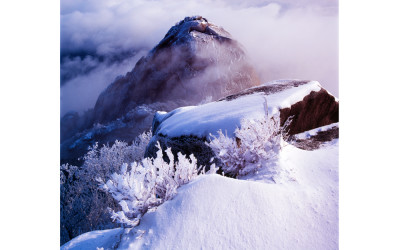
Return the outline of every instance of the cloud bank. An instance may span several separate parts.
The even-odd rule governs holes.
[[[173,1],[161,0],[146,1],[142,0],[129,1],[125,0],[110,1],[102,0],[89,0],[85,1],[61,0],[61,116],[70,110],[83,111],[93,107],[98,96],[118,75],[122,75],[131,70],[139,58],[156,45],[164,36],[171,26],[186,16],[201,15],[207,18],[210,22],[223,27],[246,48],[263,82],[278,79],[293,78],[318,80],[331,93],[338,97],[338,27],[337,0],[302,0],[293,2],[288,0],[266,1],[259,0],[245,1],[227,1],[219,0],[213,1],[177,0]]]

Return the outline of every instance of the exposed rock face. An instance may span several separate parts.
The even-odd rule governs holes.
[[[124,76],[119,77],[104,91],[100,95],[93,110],[88,111],[84,116],[61,120],[61,162],[68,162],[84,154],[88,146],[98,140],[100,144],[112,143],[117,139],[129,142],[140,133],[150,128],[152,118],[156,110],[170,111],[181,106],[196,105],[205,101],[213,101],[246,88],[259,85],[259,80],[253,68],[249,62],[243,48],[239,43],[232,39],[231,35],[222,28],[211,23],[206,19],[199,16],[187,17],[171,28],[159,44],[150,51],[147,56],[140,59],[132,70]],[[126,123],[123,128],[97,130],[93,126],[99,123],[108,127],[119,119],[124,119],[129,112],[134,112],[138,106],[148,106],[148,112],[140,119]],[[89,139],[86,135],[94,131],[93,137]]]
[[[240,119],[260,115],[265,115],[266,112],[270,113],[279,112],[282,127],[289,116],[293,119],[288,131],[290,135],[296,134],[330,124],[338,122],[339,104],[335,97],[328,93],[318,82],[310,81],[288,80],[282,80],[243,90],[235,94],[221,99],[213,104],[206,104],[208,113],[204,115],[204,107],[200,106],[186,110],[183,108],[172,111],[168,113],[158,113],[154,116],[152,129],[154,135],[144,155],[154,157],[156,152],[155,144],[158,140],[163,148],[171,147],[173,153],[175,154],[179,151],[183,152],[187,154],[193,153],[197,158],[200,164],[208,166],[210,165],[209,161],[214,155],[206,145],[205,142],[210,140],[208,133],[216,133],[208,128],[214,128],[216,119],[222,131],[227,130],[228,135],[233,135],[233,128],[240,125]],[[200,130],[195,135],[190,128],[182,129],[182,133],[177,134],[175,130],[170,129],[174,124],[170,121],[174,121],[174,116],[183,116],[175,119],[175,120],[185,122],[185,115],[196,117],[203,122],[206,117],[209,119],[209,127],[205,126],[200,127]],[[329,132],[323,132],[309,140],[298,141],[294,145],[307,150],[315,149],[325,141],[328,141],[338,137],[338,130],[333,129]],[[239,106],[234,103],[242,103],[244,109],[248,109],[244,104],[252,101],[252,112],[247,111],[243,114],[234,110]],[[231,113],[225,114],[229,119],[217,117],[221,114],[218,105],[219,101],[228,110],[232,110]],[[267,112],[263,107],[266,98],[268,108]],[[226,119],[227,123],[236,123],[235,126],[231,124],[224,124],[223,119]],[[175,126],[181,126],[181,124],[175,124]],[[174,135],[169,137],[168,133]],[[196,122],[191,122],[194,126]],[[184,114],[190,112],[192,114]],[[190,127],[190,123],[186,126]]]
[[[334,97],[328,94],[326,90],[322,89],[318,92],[311,92],[310,95],[305,96],[303,100],[293,105],[289,108],[281,109],[280,112],[281,124],[282,126],[289,116],[293,116],[293,120],[288,128],[289,130],[289,134],[295,134],[309,130],[319,127],[331,124],[339,121],[339,103],[335,101]]]

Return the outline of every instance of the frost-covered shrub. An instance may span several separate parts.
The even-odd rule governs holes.
[[[268,118],[264,118],[256,120],[244,119],[241,122],[241,128],[236,128],[235,133],[235,138],[231,138],[223,134],[221,130],[218,131],[218,136],[211,135],[212,141],[208,144],[223,164],[221,168],[225,174],[235,177],[243,176],[256,171],[264,167],[268,169],[272,175],[277,173],[278,169],[274,169],[276,160],[281,149],[281,139],[283,135],[280,125],[280,119],[278,115]],[[286,128],[287,124],[285,123],[284,127]]]
[[[91,147],[89,147],[89,150],[85,156],[83,157],[84,161],[83,167],[89,174],[93,174],[93,181],[96,176],[104,177],[108,176],[112,173],[118,171],[119,167],[124,163],[128,163],[136,161],[140,161],[143,158],[146,147],[150,140],[152,136],[151,132],[144,132],[137,137],[130,146],[125,142],[123,142],[116,140],[112,146],[104,145],[100,149],[97,142]]]
[[[119,171],[119,169],[123,163],[129,163],[143,159],[145,149],[151,137],[151,133],[147,132],[142,134],[130,145],[124,142],[117,141],[111,146],[106,145],[100,148],[97,144],[90,148],[87,154],[83,157],[84,163],[80,168],[67,164],[60,166],[60,211],[61,233],[61,244],[87,231],[109,228],[114,226],[107,212],[107,206],[115,209],[119,206],[110,194],[99,189],[96,178],[109,178],[113,172]]]
[[[69,182],[74,178],[70,178],[76,173],[77,173],[78,169],[78,167],[71,165],[67,163],[60,166],[60,183],[61,185],[67,183],[69,180]]]
[[[119,173],[112,174],[110,179],[105,183],[103,179],[99,178],[100,188],[110,193],[120,206],[122,210],[117,212],[112,209],[109,209],[112,219],[125,226],[132,227],[138,225],[142,216],[148,211],[154,209],[165,201],[173,198],[177,191],[177,188],[189,182],[198,176],[197,160],[192,154],[188,158],[178,152],[178,161],[175,160],[170,147],[165,151],[168,158],[169,162],[164,161],[161,146],[157,142],[157,158],[146,158],[139,162],[135,162],[131,163],[129,169],[127,163],[123,164]],[[208,173],[216,173],[217,170],[213,164]]]

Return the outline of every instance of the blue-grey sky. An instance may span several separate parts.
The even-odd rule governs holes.
[[[118,75],[122,75],[133,68],[137,60],[160,41],[171,26],[186,16],[201,15],[213,23],[223,27],[245,47],[261,77],[263,82],[278,79],[289,78],[318,80],[331,93],[338,97],[338,0],[301,0],[295,1],[283,0],[271,1],[253,0],[244,2],[237,0],[204,0],[200,1],[190,0],[130,0],[118,0],[114,1],[98,0],[77,1],[73,0],[61,0],[61,115],[70,110],[83,111],[93,107],[98,96]]]

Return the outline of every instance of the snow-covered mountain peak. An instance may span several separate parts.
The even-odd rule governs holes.
[[[187,42],[192,39],[197,39],[199,38],[205,40],[207,39],[207,36],[211,36],[213,38],[221,40],[226,39],[232,39],[231,35],[221,27],[215,25],[211,23],[205,18],[201,16],[194,16],[190,17],[186,17],[174,26],[170,28],[170,29],[165,36],[155,48],[151,51],[154,52],[165,47],[180,44]]]
[[[81,117],[74,117],[61,124],[62,137],[61,156],[63,162],[71,162],[80,157],[87,147],[93,144],[95,140],[102,144],[113,143],[116,139],[126,141],[131,140],[144,131],[150,129],[153,116],[157,110],[170,111],[179,107],[193,105],[216,100],[260,84],[258,75],[247,56],[244,47],[233,39],[230,34],[221,27],[213,24],[201,16],[194,16],[185,18],[171,27],[162,40],[145,56],[140,59],[130,72],[123,76],[117,77],[99,96],[93,109],[88,111]],[[100,124],[108,126],[112,124],[121,124],[104,133],[94,133],[94,136],[82,137],[91,131],[95,124]],[[130,121],[122,123],[125,119]]]

